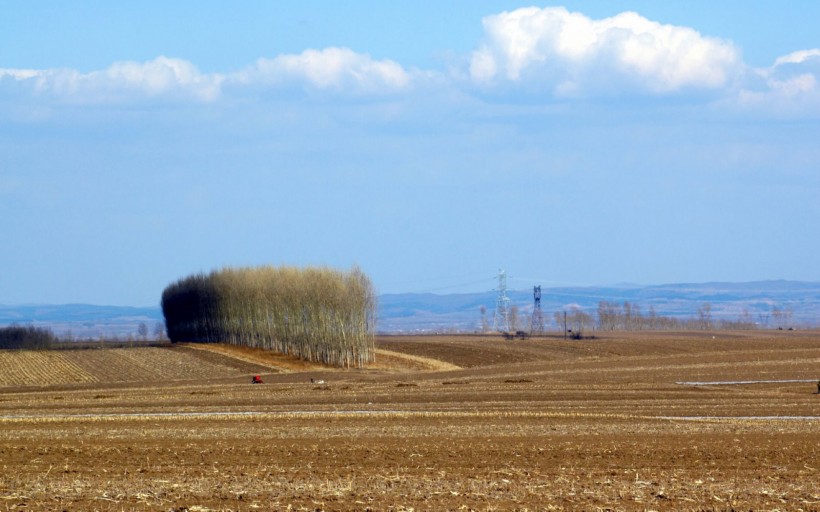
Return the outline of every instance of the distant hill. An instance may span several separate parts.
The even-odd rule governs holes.
[[[546,320],[551,323],[553,313],[565,311],[576,307],[594,315],[600,301],[637,304],[645,315],[651,307],[659,315],[683,319],[695,316],[699,307],[710,303],[714,319],[734,320],[745,314],[764,327],[770,322],[773,308],[791,312],[791,322],[797,325],[820,325],[820,283],[787,281],[779,280],[742,283],[719,283],[673,284],[650,286],[626,285],[615,286],[542,288],[541,306]],[[480,328],[480,306],[486,306],[488,320],[491,326],[497,298],[496,290],[480,293],[440,295],[430,294],[392,294],[379,296],[379,330],[386,332],[401,332],[450,330],[455,329],[470,331]],[[532,289],[524,291],[516,290],[507,292],[511,304],[518,306],[523,315],[529,315],[533,306]]]
[[[741,283],[719,283],[669,284],[652,286],[624,285],[593,287],[542,288],[542,309],[548,323],[552,323],[553,314],[576,307],[594,315],[601,300],[622,304],[626,301],[638,306],[645,315],[651,307],[659,315],[683,319],[695,316],[698,308],[709,303],[715,319],[734,320],[745,314],[763,327],[772,326],[772,312],[774,308],[790,313],[790,322],[796,326],[820,326],[820,283],[777,280]],[[386,294],[378,297],[378,330],[383,332],[477,331],[480,327],[480,308],[484,305],[490,326],[498,294],[491,290],[484,292],[440,295],[431,293]],[[77,338],[122,337],[135,336],[139,323],[145,323],[151,334],[163,319],[159,307],[146,308],[69,304],[65,305],[36,305],[0,306],[0,326],[13,323],[51,327],[58,336],[70,335]],[[511,304],[516,305],[525,317],[533,310],[532,289],[507,291]]]
[[[0,305],[0,326],[15,323],[25,325],[48,327],[59,337],[93,338],[97,339],[102,336],[111,338],[132,336],[136,337],[139,324],[144,322],[148,328],[149,333],[153,333],[157,323],[164,321],[159,307],[134,307],[104,306],[81,304],[67,304],[65,305],[26,305],[8,306]]]

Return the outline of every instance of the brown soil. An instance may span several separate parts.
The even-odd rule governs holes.
[[[820,373],[820,333],[643,333],[610,335],[589,340],[544,339],[508,342],[496,337],[385,337],[377,343],[384,362],[370,369],[344,371],[325,368],[287,369],[258,360],[256,355],[211,351],[199,360],[200,348],[165,349],[188,378],[108,383],[76,381],[78,374],[95,376],[92,365],[59,365],[48,384],[4,383],[0,395],[0,510],[474,510],[820,510],[820,442],[820,398],[815,394]],[[126,349],[141,375],[155,353]],[[680,381],[808,381],[686,386]],[[250,385],[249,374],[263,372],[266,385]],[[197,361],[215,373],[203,379]],[[59,370],[73,377],[60,383]],[[152,376],[174,369],[156,367]]]

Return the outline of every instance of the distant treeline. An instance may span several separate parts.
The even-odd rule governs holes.
[[[57,340],[50,329],[40,328],[29,326],[21,326],[14,324],[6,327],[0,328],[0,349],[50,349]]]
[[[757,329],[757,324],[750,314],[745,313],[735,320],[715,319],[712,314],[712,306],[708,303],[704,303],[698,308],[694,317],[688,318],[676,318],[657,314],[652,306],[644,313],[638,304],[627,302],[621,304],[607,301],[600,301],[595,315],[583,311],[579,308],[572,308],[566,312],[554,312],[554,321],[559,327],[563,325],[565,317],[568,329],[613,331],[618,330],[703,330],[726,329]],[[781,316],[776,316],[779,321]]]
[[[326,268],[265,267],[231,268],[189,276],[169,285],[162,294],[162,306],[168,337],[172,342],[220,342],[268,349],[314,362],[346,367],[363,365],[374,359],[376,304],[375,293],[369,278],[357,268],[344,272]]]

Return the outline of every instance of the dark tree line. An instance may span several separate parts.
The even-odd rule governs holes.
[[[168,338],[174,342],[220,342],[268,349],[310,361],[346,367],[361,366],[374,360],[376,300],[372,285],[368,277],[357,268],[344,272],[326,268],[265,267],[229,268],[207,274],[201,273],[184,278],[168,286],[162,294],[162,306]]]
[[[0,349],[50,349],[57,339],[50,329],[40,328],[29,326],[21,326],[13,324],[6,327],[0,328]]]

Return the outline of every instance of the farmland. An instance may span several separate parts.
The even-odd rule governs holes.
[[[377,340],[376,364],[358,370],[338,370],[245,348],[214,345],[0,353],[0,510],[462,510],[724,510],[739,509],[820,510],[820,402],[816,383],[820,375],[820,332],[720,332],[716,333],[612,333],[581,341],[548,338],[509,342],[482,336],[386,337]],[[251,374],[261,374],[266,385],[250,385]]]

